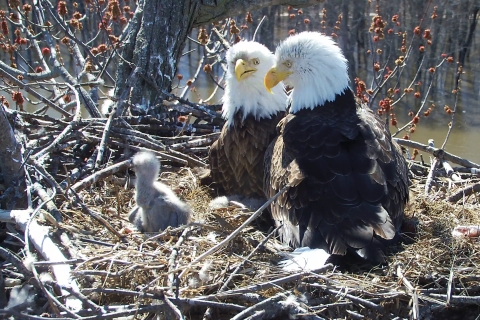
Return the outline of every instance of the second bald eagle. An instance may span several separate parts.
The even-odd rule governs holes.
[[[393,142],[387,126],[370,108],[357,101],[349,87],[349,79],[346,60],[341,50],[331,38],[315,32],[304,32],[286,39],[276,50],[276,64],[265,76],[265,85],[269,91],[281,81],[294,88],[289,98],[289,114],[279,123],[280,134],[268,149],[265,158],[265,190],[267,197],[271,197],[286,185],[290,186],[271,206],[272,216],[278,225],[284,224],[280,230],[283,241],[295,247],[321,248],[332,254],[344,255],[351,251],[375,263],[384,262],[384,244],[393,239],[399,229],[408,195],[407,165],[397,144]]]
[[[264,198],[263,186],[264,160],[265,150],[276,135],[276,125],[283,116],[286,108],[286,94],[281,86],[273,88],[275,95],[268,94],[263,85],[263,79],[266,72],[274,65],[274,55],[266,47],[259,43],[251,41],[243,41],[231,46],[226,55],[227,64],[226,85],[223,101],[222,115],[226,122],[217,141],[213,143],[209,153],[211,176],[219,188],[221,193],[227,195],[236,195],[248,198]]]

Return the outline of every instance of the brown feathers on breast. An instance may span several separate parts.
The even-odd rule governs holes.
[[[282,240],[293,247],[308,246],[312,248],[322,248],[333,254],[345,255],[349,251],[357,252],[361,256],[376,263],[383,262],[383,253],[384,245],[394,238],[401,224],[404,207],[408,198],[408,182],[406,161],[392,139],[385,123],[369,108],[355,103],[352,93],[348,90],[333,101],[312,109],[303,109],[294,114],[287,114],[281,128],[283,133],[271,143],[265,157],[265,192],[268,198],[274,195],[286,184],[291,185],[271,206],[272,215],[277,224],[284,224],[280,231]]]
[[[234,123],[230,126],[224,125],[219,138],[212,146],[209,154],[211,174],[213,180],[216,184],[221,194],[232,195],[239,195],[247,197],[257,197],[264,198],[263,185],[264,163],[264,155],[267,148],[276,135],[276,127],[280,119],[284,117],[284,112],[280,112],[276,115],[269,119],[263,119],[257,120],[250,114],[242,121],[243,115],[240,111],[236,113],[234,119]]]

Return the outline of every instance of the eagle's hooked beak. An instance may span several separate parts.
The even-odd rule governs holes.
[[[242,59],[238,59],[236,62],[235,67],[235,73],[237,81],[241,81],[241,80],[246,78],[249,75],[257,71],[257,69],[250,66],[249,67],[249,62]]]
[[[290,75],[293,73],[289,71],[283,71],[279,70],[278,71],[276,67],[272,67],[267,73],[264,78],[264,84],[266,88],[269,92],[273,94],[273,93],[271,89],[277,85],[280,82],[284,80]]]

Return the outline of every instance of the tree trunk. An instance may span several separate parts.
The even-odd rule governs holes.
[[[308,6],[318,3],[318,0],[226,0],[222,1],[214,0],[171,0],[167,1],[147,0],[140,0],[134,17],[131,22],[128,38],[123,42],[124,46],[121,61],[118,68],[115,95],[120,100],[116,114],[121,114],[128,103],[132,111],[146,112],[153,107],[159,105],[164,97],[162,93],[171,91],[171,85],[176,73],[176,65],[188,36],[193,28],[213,22],[231,16],[277,4],[287,4],[295,6]]]
[[[18,200],[24,198],[21,190],[23,190],[25,185],[24,174],[22,167],[21,146],[17,141],[13,130],[3,106],[0,105],[0,172],[6,189],[2,198],[1,205],[6,209],[13,209]]]
[[[462,46],[461,47],[459,54],[459,60],[458,58],[459,65],[463,66],[465,63],[465,59],[467,55],[467,53],[472,44],[473,38],[473,37],[477,23],[477,15],[480,10],[480,7],[473,7],[471,14],[469,11],[469,16],[471,16],[470,23],[468,27],[468,31]]]

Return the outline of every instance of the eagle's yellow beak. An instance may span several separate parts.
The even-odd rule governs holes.
[[[249,61],[246,61],[242,59],[238,59],[236,62],[235,67],[235,73],[237,81],[241,81],[241,80],[246,78],[247,77],[251,74],[257,71],[257,69],[253,67],[251,67]]]
[[[288,71],[283,71],[279,70],[278,71],[276,67],[272,67],[267,73],[264,78],[264,84],[266,88],[269,92],[273,94],[272,90],[271,89],[277,85],[280,81],[282,81],[292,74],[292,72]]]

